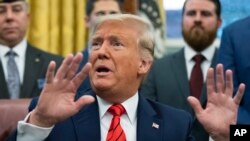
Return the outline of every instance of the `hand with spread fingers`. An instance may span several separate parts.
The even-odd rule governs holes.
[[[46,78],[46,82],[36,107],[31,113],[29,120],[28,122],[38,126],[45,127],[50,127],[59,122],[75,114],[85,105],[93,102],[94,98],[91,96],[83,96],[76,101],[75,100],[75,95],[78,88],[87,75],[91,67],[91,63],[88,63],[83,67],[81,71],[77,73],[78,68],[81,61],[83,57],[81,53],[76,54],[75,56],[71,55],[67,56],[55,75],[55,68],[56,64],[52,61],[49,65],[47,71]]]
[[[210,68],[207,74],[207,104],[204,110],[201,105],[197,99],[191,96],[187,98],[188,100],[194,110],[199,121],[214,140],[219,141],[225,141],[229,140],[229,130],[231,124],[236,124],[237,118],[237,111],[245,89],[245,84],[240,84],[237,94],[233,97],[233,79],[231,70],[227,70],[225,75],[227,79],[224,79],[224,72],[222,64],[218,64],[215,71],[216,73],[216,78],[214,75],[214,69]]]

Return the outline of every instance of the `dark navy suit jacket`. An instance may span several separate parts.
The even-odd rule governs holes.
[[[139,95],[139,100],[137,116],[137,141],[194,141],[194,139],[191,135],[192,124],[192,120],[190,114],[184,111],[169,107],[146,99]],[[60,123],[56,124],[52,131],[48,137],[45,141],[100,141],[100,122],[99,118],[98,105],[96,101],[80,110],[77,114]],[[14,141],[17,135],[14,135],[8,139]],[[153,123],[158,124],[160,128],[157,128],[152,126]],[[33,101],[30,108],[34,108],[36,102]],[[91,90],[87,94],[94,94]]]
[[[187,97],[191,95],[190,92],[188,76],[186,71],[186,67],[183,47],[181,50],[173,54],[164,57],[160,59],[155,61],[146,80],[140,90],[141,94],[151,99],[167,105],[182,109],[190,113],[194,119],[193,131],[192,131],[195,138],[200,141],[209,141],[209,136],[203,127],[198,121],[192,108],[188,102]],[[200,100],[200,102],[205,108],[207,99],[206,90],[206,84],[203,84],[203,88]],[[214,68],[216,64],[217,54],[217,49],[214,54],[213,59],[211,65]]]
[[[230,69],[233,71],[234,89],[235,93],[240,83],[245,83],[246,85],[246,89],[238,111],[238,123],[243,124],[250,124],[250,16],[246,18],[238,21],[230,25],[224,29],[221,40],[221,44],[219,54],[219,63],[225,64],[224,65],[225,69]]]

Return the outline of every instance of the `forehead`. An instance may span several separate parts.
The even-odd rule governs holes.
[[[138,34],[138,29],[137,31],[136,26],[127,21],[105,21],[105,22],[98,26],[98,27],[94,34],[93,38],[100,37],[104,37],[115,36],[123,38],[135,38]]]
[[[215,13],[215,4],[212,2],[208,0],[189,0],[186,2],[185,9],[185,13],[186,11],[195,10],[199,10],[214,11]]]
[[[110,10],[115,11],[121,11],[119,5],[117,1],[113,0],[98,0],[100,1],[96,1],[94,4],[94,7],[93,12],[98,11],[112,11]]]
[[[21,5],[25,5],[25,2],[21,1],[15,1],[17,2],[4,3],[0,3],[1,8],[2,7],[15,6]]]

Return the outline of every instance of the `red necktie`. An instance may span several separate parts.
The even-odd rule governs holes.
[[[114,104],[116,105],[112,105],[108,110],[108,112],[110,112],[113,116],[110,126],[107,136],[106,141],[126,141],[126,137],[124,132],[120,124],[120,117],[125,111],[124,107],[120,104]]]
[[[203,81],[203,74],[201,68],[201,64],[204,59],[205,59],[204,56],[199,54],[200,55],[195,55],[193,58],[193,59],[195,62],[195,64],[191,73],[190,84],[190,89],[191,95],[197,98],[198,99],[200,99],[201,91],[202,93]]]

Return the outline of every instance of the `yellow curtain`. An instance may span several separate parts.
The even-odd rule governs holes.
[[[84,49],[85,45],[85,37],[86,31],[84,19],[85,14],[85,10],[86,0],[29,0],[30,8],[30,26],[28,34],[28,41],[33,45],[46,51],[64,56],[70,53],[75,53]]]

